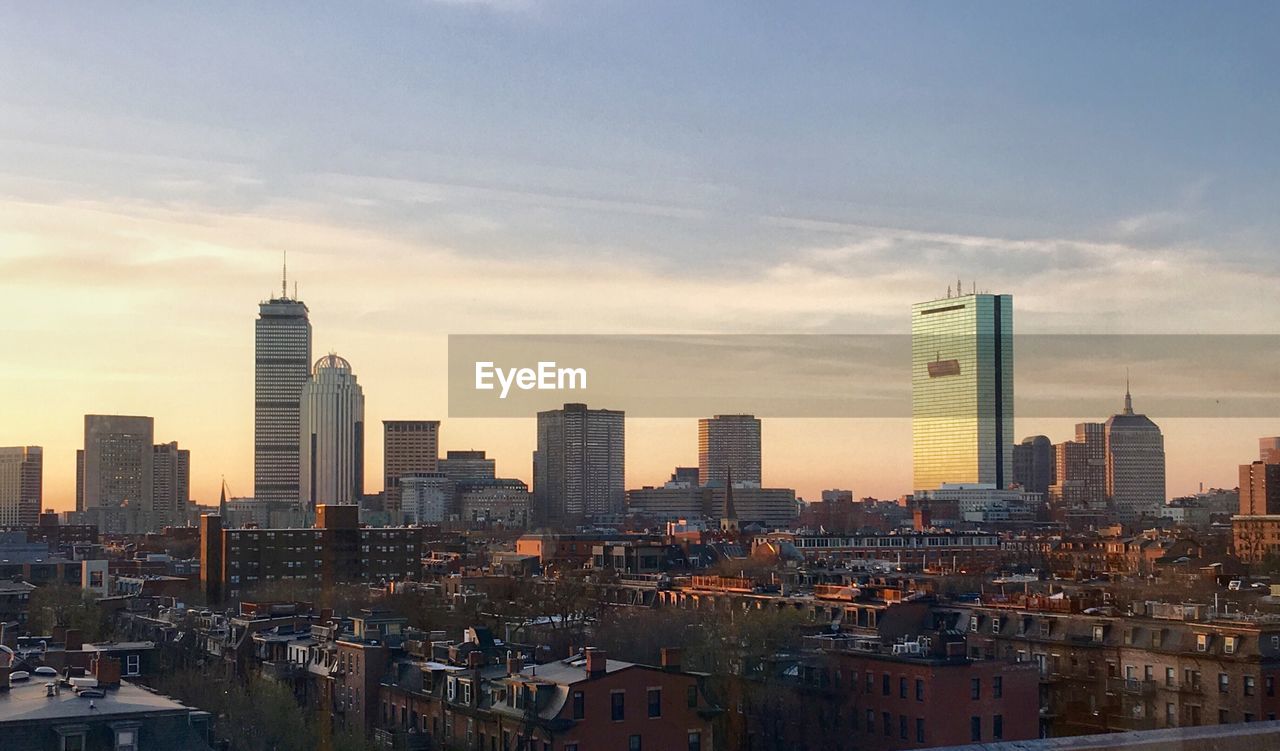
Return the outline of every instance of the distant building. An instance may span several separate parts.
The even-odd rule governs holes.
[[[912,392],[914,489],[935,489],[946,483],[982,483],[1005,489],[1013,480],[1012,451],[1014,415],[1012,295],[970,294],[919,303],[912,307]]]
[[[840,503],[852,503],[854,499],[853,490],[831,489],[821,491],[821,499],[823,502]]]
[[[442,472],[415,472],[402,476],[399,480],[403,521],[410,524],[439,524],[448,519],[454,510],[455,496],[455,482]]]
[[[1280,464],[1280,437],[1264,437],[1259,439],[1259,456],[1261,461],[1271,464]]]
[[[915,499],[925,503],[955,505],[961,521],[980,523],[1014,521],[1029,521],[1035,518],[1035,509],[1042,502],[1042,495],[1021,490],[1000,489],[988,484],[958,484],[947,483],[936,489],[916,492]]]
[[[673,472],[668,483],[683,484],[692,487],[698,487],[701,483],[700,479],[701,477],[699,467],[676,467]]]
[[[705,514],[703,491],[696,486],[674,482],[658,488],[649,487],[627,490],[627,514],[661,523],[665,523],[684,519],[702,519]]]
[[[436,420],[384,420],[384,484],[383,509],[393,521],[398,520],[401,509],[401,497],[399,489],[399,478],[417,472],[435,472],[439,470],[439,432],[440,422]]]
[[[486,456],[486,452],[482,450],[452,450],[447,452],[445,458],[440,460],[438,470],[458,482],[487,481],[496,479],[496,465],[495,460]]]
[[[1075,427],[1075,440],[1056,444],[1054,448],[1055,462],[1054,479],[1048,490],[1049,503],[1053,509],[1088,510],[1101,511],[1107,509],[1105,424],[1101,423],[1078,423]]]
[[[38,523],[42,505],[43,452],[40,446],[0,447],[0,525],[34,525]]]
[[[1117,521],[1132,522],[1147,516],[1156,516],[1166,501],[1166,483],[1164,442],[1160,428],[1145,415],[1134,413],[1130,392],[1126,389],[1124,410],[1106,421],[1106,456],[1107,490]]]
[[[1239,515],[1280,515],[1280,464],[1256,461],[1239,467]]]
[[[77,522],[95,524],[104,532],[121,532],[136,533],[150,531],[154,497],[154,426],[152,417],[106,415],[85,415],[84,448],[77,452],[77,510],[81,515]]]
[[[300,500],[309,510],[321,505],[358,505],[364,491],[364,396],[348,360],[331,353],[316,361],[311,379],[304,384],[301,393],[301,463],[303,469]]]
[[[174,526],[187,526],[190,501],[190,450],[179,449],[177,441],[153,446],[153,527]]]
[[[736,482],[757,485],[762,484],[761,459],[761,421],[752,415],[720,415],[699,420],[698,447],[699,464],[698,477],[702,484],[711,486],[724,484],[726,476],[731,472]]]
[[[738,484],[735,479],[732,491],[732,505],[735,512],[737,526],[743,528],[753,524],[772,529],[785,529],[793,526],[801,511],[793,488],[762,488],[754,485]],[[721,519],[726,508],[727,492],[724,486],[711,486],[703,493],[706,515],[714,519]]]
[[[530,508],[530,496],[527,484],[517,479],[493,479],[466,482],[457,484],[457,504],[461,520],[466,523],[484,525],[500,525],[509,529],[527,528]]]
[[[261,303],[255,326],[254,433],[254,497],[261,502],[277,501],[297,504],[303,496],[301,486],[302,473],[300,436],[302,388],[310,377],[312,360],[312,332],[306,304],[289,296],[283,278],[280,296]]]
[[[538,412],[537,447],[533,457],[534,504],[535,524],[566,524],[582,518],[604,518],[620,515],[624,512],[625,416],[621,410],[588,409],[586,405],[569,403],[561,409]]]
[[[1055,454],[1053,444],[1047,436],[1037,435],[1025,439],[1013,447],[1013,481],[1027,491],[1047,495],[1050,485],[1054,482],[1055,466]]]

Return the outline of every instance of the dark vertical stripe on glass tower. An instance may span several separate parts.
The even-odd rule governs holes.
[[[998,488],[1003,488],[1007,485],[1004,480],[1004,455],[1003,448],[1004,444],[1003,425],[1003,389],[1002,316],[1003,295],[996,295],[994,299],[994,310],[993,314],[994,330],[994,368],[995,378],[994,382],[995,394],[995,458],[996,484]]]

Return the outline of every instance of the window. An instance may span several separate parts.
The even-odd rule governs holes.
[[[925,722],[923,718],[916,718],[915,722],[916,736],[916,741],[919,743],[925,743]]]
[[[1218,687],[1220,693],[1229,693],[1229,676],[1225,673],[1220,673],[1218,677]]]
[[[972,716],[970,724],[971,734],[971,742],[979,742],[982,740],[981,735],[981,718],[978,716]]]
[[[903,699],[908,698],[908,679],[905,677],[900,677],[899,682],[899,697]]]
[[[578,751],[578,743],[569,743],[564,745],[564,751]]]
[[[909,737],[908,732],[908,718],[904,715],[899,715],[899,736],[901,740],[908,740]]]
[[[882,730],[884,735],[891,737],[893,733],[892,722],[892,715],[888,712],[882,712]]]
[[[1218,720],[1219,724],[1229,724],[1229,714],[1228,710],[1224,709],[1220,709],[1218,713]]]
[[[575,691],[573,694],[572,718],[579,721],[585,717],[585,700],[583,691]]]
[[[865,712],[865,731],[870,734],[874,732],[875,728],[875,718],[874,711],[868,708]]]
[[[1204,634],[1198,634],[1196,638],[1196,648],[1198,652],[1206,652],[1208,647],[1208,635]]]
[[[702,748],[700,732],[692,731],[688,733],[688,746],[687,751],[701,751]]]
[[[1225,654],[1233,654],[1236,652],[1237,644],[1237,637],[1233,636],[1229,636],[1224,639],[1224,650]]]
[[[648,717],[653,718],[661,717],[661,688],[650,688],[647,693],[648,703]]]
[[[1002,698],[1003,694],[1003,680],[1002,676],[995,676],[992,680],[992,694],[994,698]]]
[[[1245,724],[1254,721],[1254,717],[1253,713],[1245,712],[1243,716]]]
[[[1267,697],[1275,697],[1275,680],[1273,675],[1267,675],[1264,680],[1265,692]]]
[[[1104,639],[1105,631],[1105,627],[1100,625],[1095,625],[1093,628],[1093,641],[1098,642],[1102,642]]]
[[[1171,667],[1167,667],[1165,670],[1165,683],[1166,687],[1173,687],[1175,682],[1175,669]]]
[[[976,677],[971,679],[971,700],[977,700],[981,698],[981,679]]]
[[[698,705],[698,690],[696,685],[690,685],[687,690],[687,708],[696,708]]]
[[[140,672],[140,655],[136,654],[129,654],[126,658],[126,676],[137,676]]]
[[[871,693],[874,688],[874,675],[869,671],[866,673],[865,690],[866,693]]]
[[[971,616],[970,621],[970,631],[975,632],[979,630],[979,616]]]
[[[86,747],[86,737],[87,727],[83,725],[73,726],[74,727],[54,728],[60,739],[59,751],[84,751]]]
[[[921,679],[915,679],[915,697],[917,701],[924,701],[924,681]]]
[[[1176,705],[1173,703],[1166,703],[1165,724],[1170,727],[1176,726]]]
[[[641,751],[641,736],[637,734],[634,734],[629,737],[628,751]]]
[[[992,736],[993,740],[1001,740],[1003,737],[1003,715],[994,715],[992,725]]]
[[[611,694],[611,719],[614,721],[622,721],[625,717],[625,694],[621,691],[616,691]]]

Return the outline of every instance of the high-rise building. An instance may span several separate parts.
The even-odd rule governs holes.
[[[153,519],[150,525],[157,527],[168,525],[185,526],[189,523],[190,491],[190,451],[178,448],[178,442],[156,444],[153,448]]]
[[[1261,461],[1256,461],[1249,464],[1239,465],[1239,514],[1252,516],[1263,515],[1280,515],[1280,463],[1272,463]]]
[[[622,514],[624,507],[625,429],[623,412],[618,410],[588,409],[586,405],[570,403],[561,409],[538,412],[537,448],[533,455],[534,509],[536,523],[540,525],[570,523],[584,517],[601,518]]]
[[[1103,511],[1107,508],[1105,425],[1101,423],[1078,423],[1075,427],[1075,439],[1054,445],[1055,459],[1054,480],[1049,489],[1048,497],[1051,506],[1056,509]]]
[[[496,467],[495,460],[486,456],[486,452],[482,450],[453,450],[446,452],[445,458],[440,460],[438,464],[440,471],[455,481],[461,483],[487,481],[496,479]]]
[[[1127,387],[1123,412],[1109,418],[1105,424],[1106,444],[1106,474],[1107,490],[1116,518],[1123,522],[1134,522],[1145,516],[1156,516],[1166,503],[1166,484],[1165,455],[1163,437],[1159,427],[1145,415],[1134,412],[1130,393]]]
[[[437,472],[438,466],[440,421],[435,420],[384,420],[384,488],[383,505],[393,522],[397,523],[402,509],[399,481],[401,477],[418,472]]]
[[[1053,445],[1048,437],[1041,435],[1026,438],[1013,447],[1013,481],[1027,491],[1047,496],[1050,486],[1054,483],[1055,467],[1055,453]]]
[[[317,360],[310,380],[305,383],[301,392],[301,462],[302,468],[300,501],[311,511],[318,505],[354,505],[359,503],[364,491],[364,396],[348,360],[332,353]]]
[[[983,483],[1005,489],[1013,480],[1012,453],[1014,412],[1013,399],[1013,326],[1012,295],[972,294],[917,303],[912,308],[912,397],[914,489],[937,489],[945,483]]]
[[[698,447],[699,463],[699,478],[702,483],[709,486],[723,485],[730,472],[735,482],[757,486],[761,484],[761,421],[752,415],[718,415],[712,418],[699,419]]]
[[[403,511],[403,522],[410,524],[438,524],[448,519],[451,514],[455,513],[456,483],[442,472],[411,472],[399,478]]]
[[[0,447],[0,525],[12,525],[33,526],[38,523],[42,506],[42,448],[37,446]]]
[[[1259,457],[1264,463],[1273,464],[1280,464],[1280,437],[1264,437],[1259,439]]]
[[[700,471],[698,467],[675,467],[667,485],[673,484],[682,485],[690,487],[698,487],[700,484]]]
[[[77,498],[77,511],[100,508],[117,508],[123,506],[150,509],[153,498],[153,472],[154,422],[152,417],[108,415],[85,415],[84,447],[78,455],[78,469],[83,478],[77,484],[83,488]]]
[[[254,497],[257,501],[297,503],[301,495],[300,434],[301,426],[300,409],[302,388],[308,380],[312,361],[311,328],[306,304],[287,295],[286,283],[282,280],[281,296],[261,303],[259,316],[255,325],[255,362]]]

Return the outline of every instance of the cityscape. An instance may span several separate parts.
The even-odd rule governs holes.
[[[85,10],[84,29],[40,8],[0,10],[1,60],[31,82],[0,123],[0,299],[9,352],[0,378],[0,751],[957,751],[1217,751],[1240,743],[1280,748],[1280,414],[1267,414],[1276,390],[1273,216],[1276,106],[1256,91],[1274,82],[1273,8],[1137,4],[1120,13],[1094,6],[688,8],[516,0],[430,0],[367,9]],[[601,349],[590,363],[552,352],[551,335]],[[695,371],[653,353],[694,351]]]

